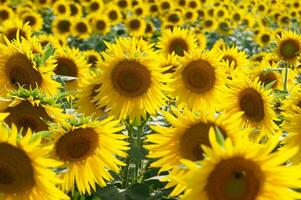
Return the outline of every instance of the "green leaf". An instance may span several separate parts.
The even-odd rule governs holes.
[[[43,59],[43,62],[47,61],[48,58],[52,55],[53,55],[54,51],[54,49],[50,43],[48,43],[45,47]]]
[[[138,183],[131,185],[126,191],[126,200],[137,200],[148,199],[146,198],[150,197],[150,190],[148,186],[145,184]]]
[[[275,80],[271,82],[264,86],[265,90],[266,88],[267,90],[272,88],[273,86],[277,81],[278,80]]]
[[[215,132],[217,140],[218,143],[223,146],[224,144],[224,140],[225,140],[221,131],[216,125],[215,127]]]
[[[38,66],[42,64],[43,64],[43,59],[39,54],[35,54],[34,56],[34,60],[38,65]]]

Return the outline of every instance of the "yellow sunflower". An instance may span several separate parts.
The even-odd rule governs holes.
[[[22,20],[18,19],[19,18],[14,18],[14,19],[3,22],[0,27],[0,43],[5,43],[5,38],[7,38],[10,42],[14,40],[19,39],[22,37],[26,39],[29,39],[31,36],[32,32],[30,26],[27,24],[23,24]]]
[[[90,71],[93,73],[99,73],[100,69],[98,67],[98,63],[102,61],[102,58],[100,54],[95,50],[86,50],[88,51],[84,51],[83,54],[85,57],[87,62],[90,66]]]
[[[299,109],[301,109],[301,87],[298,85],[295,86],[288,90],[289,92],[289,94],[282,102],[281,110],[284,111],[281,113],[285,116],[290,115],[290,113],[294,113],[299,112]]]
[[[92,15],[90,16],[92,20],[92,29],[94,33],[98,33],[103,35],[107,35],[105,34],[109,33],[110,29],[111,29],[111,25],[109,20],[107,16],[105,15]]]
[[[226,68],[227,72],[231,73],[232,71],[237,70],[242,70],[247,68],[249,64],[249,62],[247,58],[247,54],[243,51],[239,51],[236,47],[226,47],[219,52],[221,55],[221,61],[225,63]]]
[[[70,17],[75,17],[75,18],[83,16],[82,15],[82,8],[80,4],[76,2],[68,2],[69,4],[70,13]]]
[[[257,30],[259,31],[256,35],[255,39],[257,42],[261,47],[265,47],[269,44],[274,40],[274,36],[271,30],[265,27],[261,27]]]
[[[128,19],[127,19],[126,23],[128,34],[129,32],[129,35],[135,36],[140,37],[138,36],[143,36],[145,32],[146,27],[146,23],[144,19],[139,17],[132,17]]]
[[[54,71],[55,74],[61,76],[65,82],[65,83],[67,90],[71,90],[76,89],[78,85],[78,81],[84,80],[85,76],[89,74],[89,67],[90,67],[82,53],[78,49],[65,46],[65,47],[60,48],[56,49],[54,56],[55,62],[57,66],[55,70]]]
[[[278,37],[278,43],[277,54],[279,58],[286,61],[291,64],[296,64],[297,59],[298,61],[298,56],[300,55],[301,51],[301,36],[295,33],[290,31],[286,31],[281,34],[281,37]]]
[[[15,90],[21,86],[27,89],[39,87],[43,93],[50,95],[55,95],[58,91],[60,84],[52,79],[53,75],[54,75],[53,71],[56,66],[52,56],[50,56],[45,60],[44,55],[34,54],[33,49],[29,41],[22,39],[24,40],[18,41],[10,42],[6,39],[6,45],[0,43],[0,53],[1,57],[0,62],[0,71],[1,77],[0,83],[2,86],[0,90],[1,96],[6,96],[7,90]],[[39,63],[36,59],[37,55],[44,60]]]
[[[86,6],[87,9],[89,13],[98,13],[102,12],[102,11],[104,8],[104,4],[102,0],[91,0]]]
[[[41,15],[39,13],[31,11],[32,12],[27,12],[20,17],[22,18],[24,25],[26,22],[30,26],[32,31],[40,31],[42,29],[43,23],[43,19]]]
[[[57,0],[52,6],[52,8],[54,15],[60,17],[64,16],[66,17],[70,15],[70,7],[69,7],[67,2],[63,0]]]
[[[82,113],[86,116],[95,116],[96,118],[101,117],[105,114],[106,108],[104,107],[100,107],[100,109],[97,105],[97,101],[95,98],[102,86],[101,81],[97,78],[91,77],[89,80],[79,84],[79,91],[77,95],[77,99],[78,98],[76,103],[77,107],[77,112]]]
[[[159,56],[151,50],[151,46],[141,39],[117,39],[116,44],[109,45],[107,51],[103,53],[104,62],[100,63],[100,68],[105,69],[101,75],[102,85],[97,97],[99,107],[108,106],[111,114],[124,119],[128,116],[132,120],[136,119],[139,120],[141,116],[145,119],[146,113],[155,114],[165,103],[166,96],[165,98],[164,92],[170,89],[165,85],[169,80],[169,74],[162,74],[166,69],[159,67],[159,59],[153,59]]]
[[[51,28],[53,33],[57,36],[55,37],[62,38],[64,40],[71,34],[71,30],[72,24],[70,18],[62,17],[58,17],[53,20]]]
[[[179,105],[183,105],[189,109],[196,110],[201,110],[211,112],[215,110],[215,105],[217,97],[217,88],[224,84],[224,71],[218,57],[213,51],[199,52],[198,50],[194,50],[189,53],[185,54],[181,61],[182,66],[178,68],[175,74],[175,78],[170,84],[174,90],[172,94],[177,98]]]
[[[244,112],[244,115],[240,119],[241,127],[247,127],[259,129],[261,136],[272,136],[278,128],[274,121],[276,119],[276,115],[272,108],[273,100],[271,94],[272,90],[264,88],[261,84],[258,78],[252,80],[244,74],[240,72],[239,76],[232,76],[233,79],[228,81],[227,86],[220,88],[219,93],[220,99],[219,105],[220,109],[227,113],[232,114],[239,112]]]
[[[105,15],[108,17],[109,21],[112,25],[115,25],[119,23],[122,16],[121,17],[121,13],[118,6],[113,3],[110,3],[106,5],[106,9],[104,11]]]
[[[4,22],[5,21],[12,19],[14,15],[14,13],[13,9],[8,6],[4,5],[0,5],[0,24]]]
[[[110,170],[118,173],[120,169],[124,164],[120,161],[118,157],[125,157],[128,155],[124,152],[128,149],[128,144],[123,140],[128,137],[120,133],[117,133],[124,129],[120,126],[120,122],[111,118],[108,118],[102,121],[91,121],[76,125],[69,124],[64,126],[58,126],[53,130],[54,146],[52,154],[57,160],[64,162],[62,167],[67,169],[67,171],[61,175],[63,181],[62,186],[62,190],[68,192],[72,191],[76,185],[78,191],[82,194],[91,193],[96,190],[96,184],[102,187],[106,186],[106,182],[112,180],[113,178],[109,171]]]
[[[185,160],[183,160],[183,164],[187,167],[189,172],[183,176],[174,178],[178,183],[186,185],[188,189],[181,199],[186,200],[208,200],[223,199],[227,200],[238,199],[267,199],[272,200],[285,199],[292,200],[301,198],[300,193],[293,189],[300,188],[300,176],[298,172],[300,171],[300,166],[292,166],[284,164],[296,153],[297,148],[290,148],[285,151],[273,151],[277,145],[277,141],[273,140],[266,145],[256,144],[251,142],[247,139],[241,139],[241,141],[233,144],[230,139],[226,139],[225,144],[220,146],[213,130],[211,128],[209,136],[211,148],[202,146],[206,159],[200,164]]]
[[[165,56],[174,52],[177,55],[182,57],[184,56],[184,52],[188,52],[189,53],[197,47],[197,40],[195,35],[190,30],[178,28],[174,28],[173,30],[167,29],[162,32],[162,36],[159,39],[157,46]]]
[[[160,168],[160,172],[171,170],[170,175],[161,180],[163,181],[169,181],[171,175],[185,174],[186,170],[180,167],[181,164],[180,159],[187,159],[191,161],[198,161],[202,160],[204,151],[201,149],[201,145],[210,146],[209,139],[209,131],[210,127],[214,127],[219,130],[223,137],[230,137],[234,142],[238,138],[248,134],[247,130],[241,130],[237,120],[241,114],[237,114],[233,116],[222,115],[214,116],[213,113],[206,115],[202,112],[197,114],[186,110],[182,112],[172,107],[172,113],[164,112],[165,117],[172,127],[158,126],[151,126],[155,133],[148,135],[147,138],[145,147],[149,150],[148,158],[154,158],[159,159],[151,163],[151,167],[155,167]],[[178,185],[171,194],[171,196],[175,196],[182,192],[185,187],[182,185]],[[166,187],[170,187],[175,186],[175,182],[171,180]]]
[[[86,39],[90,37],[91,32],[91,28],[87,20],[88,19],[84,19],[80,18],[75,20],[74,21],[71,27],[71,33],[74,34],[72,35],[81,39]]]
[[[0,138],[0,173],[1,175],[0,186],[1,199],[10,200],[27,200],[36,199],[55,200],[53,199],[62,200],[68,200],[70,198],[56,187],[56,185],[61,184],[61,181],[52,170],[52,168],[57,168],[61,163],[47,157],[51,148],[50,146],[41,146],[41,138],[34,139],[30,130],[28,130],[25,137],[18,139],[18,130],[13,124],[11,129],[0,126],[1,133]]]
[[[23,128],[23,135],[29,128],[34,132],[36,132],[48,130],[48,122],[58,122],[63,119],[70,118],[65,114],[63,114],[63,110],[59,108],[55,101],[47,98],[41,95],[37,95],[38,90],[29,91],[24,89],[20,89],[16,92],[11,94],[5,99],[0,102],[0,112],[8,113],[9,114],[4,121],[8,124],[15,124],[18,129]]]

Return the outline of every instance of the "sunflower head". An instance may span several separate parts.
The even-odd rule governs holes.
[[[286,198],[288,194],[298,195],[292,188],[299,187],[297,181],[294,185],[290,184],[293,180],[298,179],[291,170],[297,170],[297,166],[294,167],[283,164],[296,153],[296,148],[287,149],[287,155],[282,157],[283,151],[273,151],[278,143],[277,140],[278,138],[271,141],[266,146],[254,143],[245,138],[240,140],[239,143],[233,144],[228,138],[223,145],[219,144],[215,133],[212,128],[209,135],[212,148],[203,147],[206,153],[205,158],[201,165],[188,161],[182,161],[188,168],[188,172],[181,177],[174,177],[174,180],[187,186],[187,191],[181,198],[187,200],[208,199],[256,199],[265,198],[273,199],[276,192],[278,198]],[[283,190],[271,190],[268,188],[280,188],[277,180],[281,180],[281,187]],[[284,173],[289,173],[293,176],[285,176]],[[280,171],[284,174],[276,173]],[[279,160],[275,161],[276,156]],[[289,199],[295,199],[293,197]]]
[[[55,66],[53,62],[53,58],[51,55],[46,59],[42,53],[41,55],[38,48],[38,52],[33,52],[35,49],[30,41],[22,39],[20,42],[20,40],[12,42],[6,41],[7,45],[0,45],[0,50],[2,57],[0,64],[2,70],[0,70],[3,78],[2,83],[5,87],[0,90],[2,95],[6,95],[7,90],[17,89],[21,86],[27,89],[39,87],[42,91],[48,94],[56,94],[59,86],[61,85],[52,79],[53,74],[53,70]],[[40,57],[40,62],[35,58]]]
[[[0,189],[1,197],[8,199],[69,199],[67,195],[60,191],[56,186],[60,182],[58,178],[51,168],[55,168],[59,166],[60,163],[48,158],[49,151],[50,147],[41,145],[41,138],[32,136],[32,132],[28,130],[25,137],[20,137],[16,126],[12,125],[11,129],[1,125],[0,128],[1,132],[0,141],[0,185]]]
[[[5,38],[6,38],[11,42],[14,40],[18,40],[22,38],[28,39],[30,38],[32,33],[31,30],[30,26],[26,23],[27,24],[23,24],[22,20],[21,20],[17,18],[16,19],[8,20],[1,24],[0,31],[0,41],[1,43],[5,43]]]
[[[296,62],[299,55],[300,55],[301,49],[301,36],[289,31],[287,32],[283,32],[279,38],[278,43],[277,54],[279,58],[289,62],[289,63],[293,63],[292,64]]]
[[[105,61],[100,64],[100,68],[107,69],[102,72],[102,89],[97,96],[99,106],[108,106],[112,114],[125,118],[129,115],[131,119],[137,118],[144,117],[147,112],[151,114],[156,112],[163,104],[163,99],[165,99],[164,93],[162,92],[168,88],[162,84],[163,82],[167,83],[169,75],[162,73],[164,69],[160,69],[158,60],[151,59],[158,56],[156,53],[151,50],[151,46],[140,38],[140,40],[132,39],[119,39],[115,44],[109,45],[107,50],[103,55]],[[155,95],[158,101],[154,102],[151,101],[150,94]],[[132,110],[137,104],[141,105],[139,109]],[[114,102],[118,100],[120,102],[118,106]],[[103,97],[109,94],[110,99]],[[157,74],[153,72],[157,70]],[[151,107],[146,105],[152,105]]]
[[[54,145],[52,156],[61,161],[64,162],[63,167],[67,168],[69,171],[62,175],[63,184],[62,185],[62,189],[67,192],[71,191],[76,185],[80,193],[83,194],[87,193],[90,194],[95,188],[95,183],[102,187],[106,186],[106,181],[112,180],[113,178],[107,170],[111,170],[115,172],[119,172],[120,166],[125,165],[116,157],[126,157],[127,155],[124,151],[128,149],[127,144],[124,140],[127,137],[119,132],[124,128],[119,123],[119,121],[108,118],[101,121],[92,121],[86,118],[81,118],[64,125],[59,125],[53,129],[54,133],[53,135]],[[83,177],[80,175],[87,172],[90,175]],[[93,165],[97,165],[97,168],[91,167]],[[111,150],[113,146],[115,150]],[[94,179],[96,175],[98,178]],[[84,184],[89,182],[91,184]]]
[[[189,52],[196,48],[196,38],[194,34],[186,29],[174,28],[173,30],[167,29],[163,31],[162,36],[161,36],[157,45],[164,55],[166,55],[174,53],[179,56],[183,57],[185,52]]]

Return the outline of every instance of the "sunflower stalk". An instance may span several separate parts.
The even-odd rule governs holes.
[[[288,78],[289,68],[288,70],[288,66],[286,63],[285,68],[285,72],[284,76],[283,89],[285,91],[287,91],[287,86]]]

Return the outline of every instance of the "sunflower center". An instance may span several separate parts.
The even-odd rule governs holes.
[[[7,143],[0,143],[0,193],[8,194],[23,193],[30,190],[34,187],[35,183],[34,176],[34,170],[31,163],[30,159],[25,152]]]
[[[136,30],[140,28],[141,24],[140,20],[136,19],[134,19],[130,21],[129,25],[131,29]]]
[[[88,63],[91,64],[91,67],[95,67],[97,63],[98,60],[96,56],[92,55],[89,55],[88,58]]]
[[[58,23],[58,29],[61,31],[59,32],[65,33],[70,31],[71,23],[67,20],[63,20],[59,22]]]
[[[56,61],[57,66],[55,70],[54,69],[55,74],[64,76],[77,77],[78,73],[78,70],[76,64],[73,60],[69,59],[70,58],[60,57],[62,58],[57,58],[57,63]]]
[[[73,4],[70,4],[69,8],[70,6],[71,16],[77,15],[76,14],[79,12],[77,6]]]
[[[261,41],[264,43],[268,43],[270,40],[270,36],[267,34],[265,34],[261,36]]]
[[[24,22],[28,22],[29,25],[32,26],[36,24],[36,18],[32,16],[28,16],[24,18]]]
[[[66,11],[66,7],[63,5],[59,5],[58,8],[59,13],[64,14]]]
[[[136,61],[124,60],[115,65],[111,75],[111,79],[113,84],[113,87],[121,94],[128,97],[137,97],[143,95],[149,88],[151,84],[151,74],[147,67]]]
[[[283,56],[285,58],[292,58],[296,56],[300,50],[299,42],[292,39],[288,39],[286,40],[282,42],[281,41],[280,48],[280,52],[281,56]]]
[[[242,90],[239,95],[239,105],[241,110],[244,111],[244,114],[246,118],[252,121],[259,122],[264,119],[264,109],[263,100],[261,94],[256,91],[255,89],[251,88],[247,88],[243,90]]]
[[[211,64],[204,60],[198,60],[192,62],[188,64],[182,72],[182,80],[183,80],[186,87],[190,90],[195,93],[204,93],[210,91],[214,87],[216,79],[215,72],[215,71]]]
[[[176,14],[170,14],[168,18],[168,21],[174,23],[178,23],[180,19],[178,15]]]
[[[207,184],[205,188],[209,200],[253,200],[257,199],[257,196],[261,189],[264,176],[260,168],[257,164],[252,161],[248,160],[244,158],[237,157],[233,157],[228,159],[222,160],[218,163],[210,174],[208,178]]]
[[[126,0],[120,0],[119,2],[118,0],[118,5],[120,8],[124,8],[128,6],[128,4]]]
[[[211,20],[205,20],[204,24],[206,28],[207,27],[211,27],[213,25],[213,21]]]
[[[210,125],[211,124],[207,124],[200,122],[200,123],[193,125],[187,129],[186,129],[184,133],[181,137],[179,143],[179,147],[181,155],[183,158],[188,159],[192,161],[195,161],[203,159],[203,151],[201,147],[201,145],[211,146],[210,145],[208,136]]]
[[[82,161],[83,160],[94,154],[95,151],[98,145],[99,138],[97,132],[92,128],[81,128],[67,133],[61,137],[59,139],[55,145],[55,150],[58,157],[62,160],[72,162]]]
[[[234,63],[234,70],[237,66],[237,64],[236,59],[229,55],[225,55],[222,57],[222,61],[223,60],[229,63],[229,64]]]
[[[83,22],[80,22],[76,24],[76,30],[80,33],[85,33],[89,30],[88,29],[87,25]]]
[[[274,81],[275,81],[272,86],[272,88],[275,88],[277,85],[277,76],[272,72],[262,72],[259,77],[259,81],[261,81],[265,86]]]
[[[98,20],[96,23],[96,28],[99,30],[104,30],[106,26],[106,23],[102,20]]]
[[[100,6],[97,2],[93,2],[90,7],[91,10],[93,11],[98,10]]]
[[[22,86],[27,89],[31,88],[35,88],[36,86],[40,86],[42,82],[42,77],[38,71],[33,68],[33,64],[32,63],[27,57],[27,56],[20,53],[21,54],[16,54],[10,57],[8,60],[5,65],[6,73],[8,77],[11,84],[12,85],[17,88],[20,86],[18,85]]]
[[[5,10],[1,10],[0,13],[0,18],[1,20],[5,20],[9,18],[9,12]]]
[[[180,38],[176,38],[174,39],[170,42],[169,49],[169,51],[170,55],[173,51],[176,55],[180,56],[184,56],[184,52],[187,51],[188,51],[188,45],[186,41],[185,40],[185,39]]]
[[[112,20],[116,20],[118,17],[118,16],[117,12],[113,10],[114,11],[110,11],[108,16],[110,16],[108,17]]]
[[[19,36],[20,38],[24,37],[25,39],[29,39],[26,37],[26,33],[21,29],[15,28],[13,28],[9,30],[5,35],[9,41],[13,41],[13,40],[17,39],[17,33],[19,29]]]
[[[49,121],[53,121],[42,106],[32,106],[31,102],[25,101],[14,107],[10,107],[6,109],[5,108],[5,112],[9,112],[10,114],[5,120],[5,122],[9,124],[13,123],[16,124],[16,125],[19,130],[22,126],[24,129],[23,133],[25,133],[28,128],[36,132],[44,130],[48,130],[48,126],[47,125],[42,119]]]

